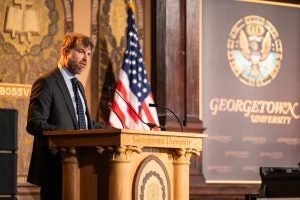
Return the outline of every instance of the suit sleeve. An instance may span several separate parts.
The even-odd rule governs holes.
[[[35,136],[42,137],[43,137],[42,132],[45,131],[57,130],[58,129],[54,126],[48,123],[48,120],[50,113],[52,102],[52,94],[53,92],[47,81],[44,79],[38,79],[33,85],[32,87],[29,105],[28,110],[27,126],[26,129],[29,133]]]

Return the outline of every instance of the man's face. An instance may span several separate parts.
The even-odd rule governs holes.
[[[85,47],[81,45],[80,45],[75,48],[68,50],[67,54],[66,55],[67,62],[66,63],[66,67],[72,75],[80,74],[86,67],[89,62],[90,62],[91,56],[91,51],[90,47]]]

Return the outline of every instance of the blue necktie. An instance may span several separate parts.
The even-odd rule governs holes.
[[[72,78],[71,81],[72,81],[72,85],[75,98],[76,103],[76,107],[78,118],[79,129],[86,129],[86,124],[84,111],[82,102],[80,96],[78,92],[78,79],[76,78]]]

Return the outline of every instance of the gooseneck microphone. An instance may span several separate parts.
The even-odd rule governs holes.
[[[103,89],[107,91],[112,91],[110,92],[114,91],[126,104],[130,109],[132,112],[133,110],[134,115],[136,115],[141,122],[149,127],[150,129],[151,130],[156,127],[159,128],[163,129],[164,128],[159,125],[152,123],[146,122],[137,114],[135,110],[122,96],[117,90],[112,88],[113,87],[108,86],[104,86]],[[122,125],[123,125],[122,121],[117,114],[116,114],[120,121],[121,121]],[[114,110],[113,112],[115,113]]]
[[[123,129],[124,127],[124,125],[120,117],[112,108],[112,106],[110,102],[107,104],[110,110],[116,115],[122,126]]]
[[[165,109],[169,111],[174,115],[180,126],[181,130],[182,133],[183,131],[183,126],[181,122],[175,113],[170,109],[166,107],[164,107],[154,103],[149,103],[149,107],[154,107],[161,108]]]

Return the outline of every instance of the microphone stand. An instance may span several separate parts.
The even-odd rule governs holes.
[[[181,130],[182,133],[183,131],[183,126],[181,122],[175,113],[170,109],[166,107],[164,107],[154,103],[149,103],[149,106],[152,107],[156,107],[165,109],[169,111],[174,115],[180,126]]]
[[[111,111],[116,115],[120,122],[122,126],[123,129],[124,127],[124,125],[120,117],[112,108],[112,107],[111,103],[108,103],[108,106]]]
[[[139,119],[142,123],[147,125],[149,128],[151,130],[156,127],[160,128],[164,128],[160,126],[153,123],[149,123],[148,121],[148,123],[144,121],[143,120],[136,112],[134,108],[127,102],[117,90],[112,88],[108,86],[109,87],[104,86],[103,88],[106,90],[110,91],[114,91],[126,104],[133,112]],[[123,126],[123,123],[122,124]]]

